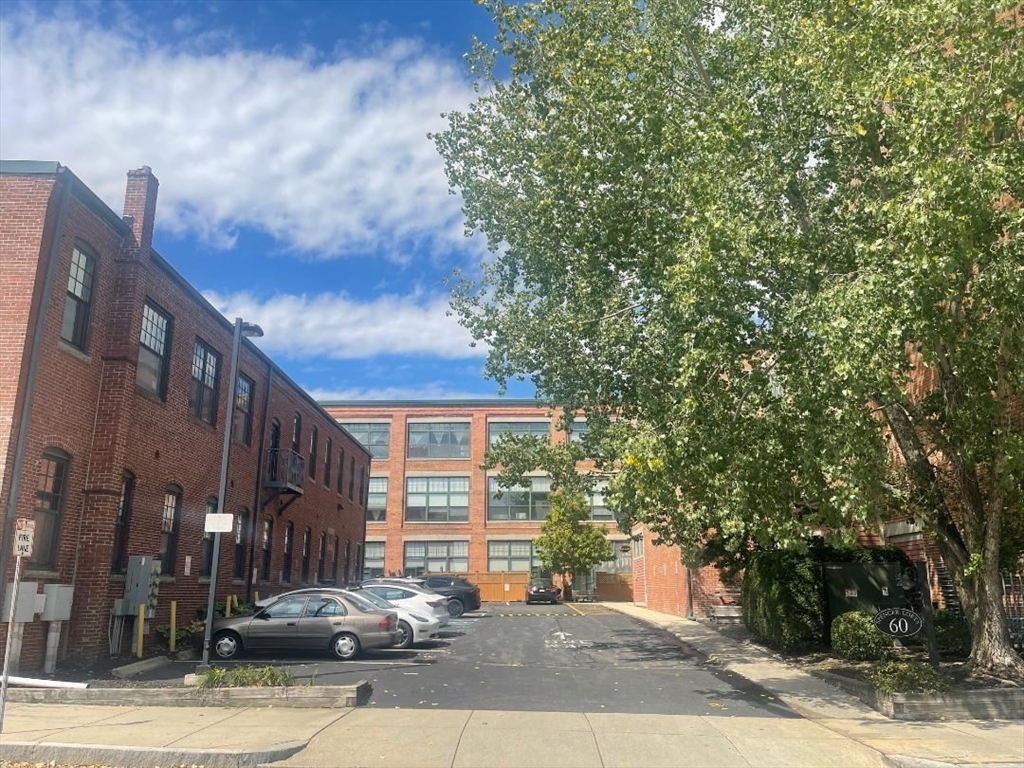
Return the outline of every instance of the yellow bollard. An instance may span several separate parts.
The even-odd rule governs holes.
[[[169,646],[172,653],[176,651],[176,611],[177,603],[173,599],[170,603],[170,619],[169,642]]]
[[[143,654],[143,642],[145,618],[146,607],[146,603],[140,603],[138,607],[138,614],[136,624],[136,652],[137,658],[142,658]]]
[[[258,603],[260,599],[258,591],[254,591],[254,603]]]
[[[237,595],[232,595],[231,597],[232,601],[233,611],[237,613],[239,608],[239,601]]]
[[[225,617],[230,619],[231,614],[231,610],[232,602],[231,597],[229,594],[225,599]]]

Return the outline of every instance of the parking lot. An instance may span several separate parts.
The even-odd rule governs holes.
[[[290,668],[297,683],[348,684],[367,679],[374,686],[370,707],[644,713],[741,716],[746,715],[792,717],[792,713],[762,690],[707,663],[673,636],[600,605],[581,604],[535,605],[489,603],[480,610],[451,621],[437,640],[406,650],[393,649],[365,652],[359,659],[347,662],[333,661],[326,654],[294,656],[247,655],[230,664],[273,664]],[[153,673],[168,679],[192,671],[193,663],[176,663]]]

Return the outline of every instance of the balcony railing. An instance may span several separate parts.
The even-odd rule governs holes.
[[[268,449],[267,456],[264,486],[268,488],[275,489],[285,493],[302,494],[306,474],[304,457],[294,451],[287,449]]]

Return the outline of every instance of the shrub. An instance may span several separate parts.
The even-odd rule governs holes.
[[[212,667],[201,674],[199,678],[199,687],[208,688],[231,687],[266,687],[289,686],[294,682],[294,677],[289,670],[270,666],[256,667],[249,665],[235,666],[229,670],[221,667]]]
[[[824,607],[819,566],[809,554],[790,552],[767,551],[754,554],[751,558],[744,576],[741,599],[744,624],[753,634],[770,646],[785,651],[796,650],[821,640],[824,632]]]
[[[842,659],[861,661],[867,660],[875,661],[887,658],[893,651],[893,640],[875,627],[871,615],[861,612],[851,611],[838,616],[831,626],[831,640],[833,652]]]
[[[927,663],[912,661],[887,661],[873,666],[867,676],[880,691],[887,693],[922,693],[935,694],[948,689],[948,682],[941,674]]]
[[[969,655],[971,644],[969,626],[964,618],[947,609],[939,609],[934,614],[933,618],[939,654],[946,656],[963,657]]]

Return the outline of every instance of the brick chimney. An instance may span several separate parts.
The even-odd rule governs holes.
[[[131,225],[140,254],[148,254],[152,246],[158,188],[160,184],[149,166],[143,166],[135,170],[130,170],[127,175],[127,183],[124,207],[124,220]]]

